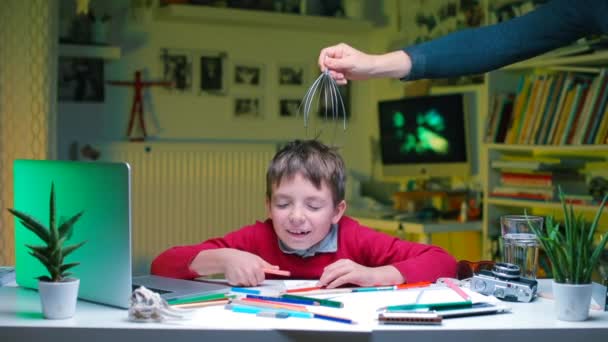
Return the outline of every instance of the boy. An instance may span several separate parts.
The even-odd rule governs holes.
[[[301,141],[296,140],[288,144],[275,155],[267,172],[266,206],[269,219],[244,227],[221,238],[213,238],[196,245],[173,247],[160,254],[152,263],[151,272],[157,275],[187,279],[222,273],[231,285],[256,286],[265,280],[264,269],[279,269],[289,271],[293,279],[319,279],[319,286],[332,288],[347,284],[365,286],[399,284],[404,282],[433,281],[440,277],[454,277],[456,273],[456,260],[439,247],[403,241],[363,226],[345,215],[346,203],[344,199],[346,178],[344,162],[336,150],[315,140]]]

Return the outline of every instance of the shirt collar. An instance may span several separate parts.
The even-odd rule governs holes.
[[[284,243],[279,239],[278,241],[280,250],[287,254],[294,254],[304,258],[313,256],[318,253],[329,253],[337,251],[337,240],[338,224],[332,224],[329,233],[320,241],[316,244],[305,250],[300,250],[291,248]]]

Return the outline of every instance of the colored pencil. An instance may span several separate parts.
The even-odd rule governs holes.
[[[301,299],[304,300],[311,300],[318,304],[318,305],[330,307],[341,308],[345,305],[341,302],[327,299],[322,299],[304,296],[288,294],[284,294],[280,296],[283,298]]]
[[[275,302],[282,303],[292,304],[307,305],[321,305],[312,298],[304,297],[300,297],[296,298],[292,297],[284,297],[286,296],[278,297],[265,296],[255,295],[247,295],[246,299],[247,298],[257,299]]]
[[[288,293],[305,292],[311,291],[324,289],[323,288],[323,287],[303,287],[305,288],[301,288],[289,289],[284,292]]]
[[[264,271],[266,273],[276,275],[289,277],[291,275],[290,271],[273,269],[267,268],[265,268]]]
[[[221,293],[223,294],[200,295],[188,297],[182,297],[178,298],[170,299],[167,300],[168,304],[172,305],[179,304],[183,304],[199,302],[214,300],[231,298],[225,294]]]
[[[220,300],[215,300],[199,302],[188,303],[171,305],[172,308],[198,308],[211,306],[222,305],[226,304],[230,302],[230,299],[218,299]]]
[[[304,293],[307,295],[314,295],[337,294],[352,293],[352,288],[332,288],[330,289],[322,288],[320,289],[313,290],[307,291]]]
[[[381,286],[369,287],[351,288],[352,292],[366,292],[385,291],[392,291],[396,289],[395,286],[391,286],[393,285],[389,286]]]
[[[229,302],[232,303],[242,305],[246,305],[260,307],[268,308],[285,309],[297,311],[308,311],[306,307],[297,305],[287,304],[282,304],[274,302],[265,301],[256,299],[245,298],[243,299],[233,299]]]
[[[398,290],[416,288],[423,287],[427,287],[433,284],[431,282],[423,281],[421,282],[407,283],[396,285],[395,286],[396,289]]]
[[[262,312],[283,312],[288,313],[290,317],[307,318],[313,318],[313,314],[308,312],[304,312],[291,310],[282,309],[266,308],[254,307],[241,305],[227,304],[225,308],[230,310],[234,312],[247,313],[256,314],[256,315]]]
[[[337,322],[350,324],[354,324],[356,323],[352,320],[348,318],[338,317],[330,315],[314,313],[312,313],[314,318],[316,318]]]
[[[458,295],[466,301],[471,301],[471,297],[458,286],[449,279],[444,279],[444,283],[451,289],[455,291]]]

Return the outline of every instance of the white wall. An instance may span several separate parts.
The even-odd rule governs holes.
[[[122,47],[123,56],[119,60],[106,62],[105,80],[131,80],[136,69],[143,69],[147,80],[160,80],[162,73],[160,54],[162,48],[179,48],[227,53],[230,60],[259,62],[265,65],[264,119],[236,119],[232,112],[232,95],[237,91],[229,88],[227,96],[188,94],[180,94],[155,87],[145,91],[146,122],[149,135],[156,139],[176,139],[185,140],[208,139],[287,140],[306,137],[302,119],[284,118],[279,117],[278,99],[285,93],[302,99],[305,90],[282,90],[276,83],[276,66],[281,62],[305,63],[310,66],[307,86],[319,75],[316,63],[319,50],[325,46],[343,41],[366,51],[384,52],[388,39],[382,30],[374,29],[364,32],[309,31],[289,28],[289,21],[284,28],[170,22],[152,18],[135,22],[127,16],[129,8],[119,2],[108,10],[112,15],[111,41]],[[132,90],[127,87],[106,86],[106,101],[101,104],[60,102],[59,107],[59,157],[65,159],[69,158],[69,145],[77,140],[79,147],[88,142],[124,140],[132,98]],[[376,97],[398,97],[402,85],[397,81],[378,81],[354,82],[351,88],[351,118],[344,133],[341,121],[334,139],[332,125],[325,127],[322,140],[340,145],[348,167],[369,175],[371,168],[370,135],[377,135]],[[371,89],[381,83],[380,94]],[[375,12],[381,12],[382,5],[378,4]]]

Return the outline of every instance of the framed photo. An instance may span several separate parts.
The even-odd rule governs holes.
[[[236,86],[255,87],[261,87],[264,81],[263,69],[263,65],[254,63],[234,62],[233,81]]]
[[[105,97],[104,90],[104,63],[102,59],[92,58],[59,57],[58,68],[58,101],[67,102],[103,102]]]
[[[199,57],[200,69],[200,89],[202,92],[215,93],[219,93],[221,94],[226,93],[227,78],[226,77],[226,53],[221,53],[215,56],[209,55],[203,55]]]
[[[173,89],[179,92],[187,92],[192,91],[192,79],[193,77],[192,72],[193,68],[192,59],[192,51],[181,49],[169,49],[165,48],[161,50],[161,57],[163,72],[163,80],[172,83],[171,89]]]
[[[301,86],[305,85],[305,71],[306,69],[304,65],[279,65],[278,70],[278,84],[281,86]]]
[[[262,97],[258,96],[238,96],[234,98],[233,105],[233,112],[235,117],[240,118],[260,118],[263,116],[262,107]]]
[[[295,117],[298,115],[298,111],[300,108],[301,100],[299,99],[294,98],[291,98],[287,99],[280,99],[279,102],[280,116],[283,117]]]

